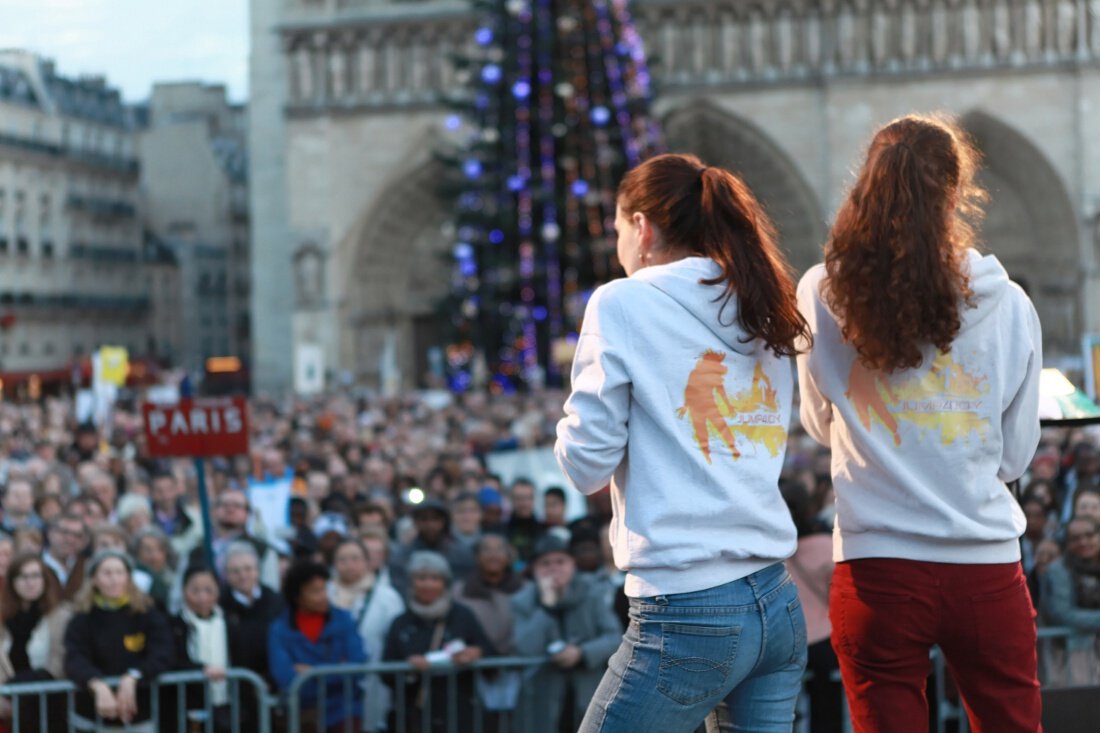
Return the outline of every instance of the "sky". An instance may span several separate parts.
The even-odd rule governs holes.
[[[227,85],[231,101],[241,102],[246,100],[248,75],[248,0],[0,0],[0,49],[17,48],[33,51],[55,61],[58,72],[63,76],[104,75],[110,87],[120,88],[127,103],[147,100],[154,82],[192,80]]]

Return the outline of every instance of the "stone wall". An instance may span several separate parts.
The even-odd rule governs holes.
[[[633,4],[660,90],[654,112],[663,120],[671,148],[695,153],[740,172],[766,203],[794,263],[801,269],[818,260],[831,215],[842,198],[873,129],[905,112],[942,110],[959,116],[987,153],[984,182],[992,192],[985,245],[1030,286],[1046,330],[1048,352],[1054,360],[1076,353],[1079,332],[1100,330],[1100,279],[1097,269],[1100,205],[1100,117],[1091,100],[1100,98],[1100,0],[640,0]],[[425,301],[445,286],[443,277],[424,275],[451,246],[442,228],[448,205],[431,197],[431,151],[444,113],[437,99],[458,83],[447,54],[468,44],[474,25],[464,1],[385,2],[362,0],[253,0],[254,34],[252,148],[254,168],[256,371],[260,384],[289,384],[289,321],[295,312],[294,339],[324,343],[327,368],[371,384],[383,334],[396,333],[406,381],[416,381]],[[314,248],[323,274],[323,299],[291,297],[295,254]]]

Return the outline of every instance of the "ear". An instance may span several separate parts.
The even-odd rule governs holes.
[[[635,212],[632,216],[632,221],[638,230],[640,248],[643,254],[647,254],[653,245],[654,231],[652,225],[644,214],[640,212]]]

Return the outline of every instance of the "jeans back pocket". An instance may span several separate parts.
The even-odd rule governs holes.
[[[741,626],[726,626],[722,627],[669,623],[661,623],[661,650],[657,690],[672,700],[683,705],[694,705],[723,691],[735,656],[741,630]]]

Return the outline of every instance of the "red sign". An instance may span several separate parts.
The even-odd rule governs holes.
[[[212,398],[208,399],[182,399],[175,405],[162,405],[147,403],[143,405],[144,428],[149,454],[153,457],[194,457],[235,455],[248,453],[247,405],[245,398]]]

